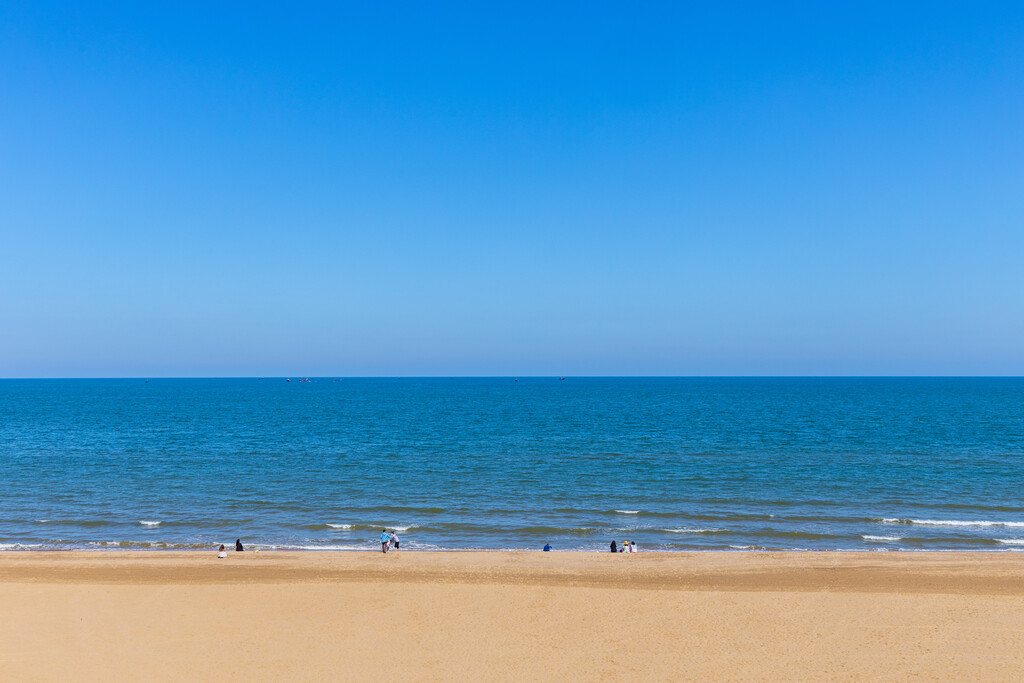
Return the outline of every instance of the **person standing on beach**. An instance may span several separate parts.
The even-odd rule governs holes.
[[[387,553],[388,551],[390,539],[391,538],[387,530],[383,529],[380,537],[382,553]]]
[[[235,550],[239,552],[243,551],[244,549],[240,539],[236,539]]]
[[[395,531],[390,532],[390,541],[396,551],[400,550],[399,549],[399,545],[400,541]]]

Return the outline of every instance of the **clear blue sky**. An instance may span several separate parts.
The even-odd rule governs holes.
[[[469,375],[1024,374],[1024,3],[666,3],[291,3],[81,3],[7,2],[0,5],[0,376]]]

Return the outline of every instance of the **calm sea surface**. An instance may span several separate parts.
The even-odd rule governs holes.
[[[634,540],[641,550],[742,549],[1024,550],[1024,379],[679,378],[315,379],[259,379],[0,380],[0,549],[204,548],[238,539],[264,548],[373,549],[382,527],[397,529],[405,549],[504,548],[607,549],[609,541]]]

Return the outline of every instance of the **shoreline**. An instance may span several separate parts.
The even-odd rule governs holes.
[[[1024,553],[1024,547],[1016,546],[968,549],[920,548],[891,548],[883,547],[866,549],[860,548],[725,548],[647,549],[635,551],[634,555],[733,554],[884,554],[888,553],[933,554],[994,555]],[[81,553],[178,553],[191,554],[216,552],[217,545],[212,544],[208,547],[196,548],[164,547],[116,547],[76,548],[0,547],[0,556],[10,553]],[[379,548],[358,548],[269,546],[245,545],[245,552],[276,553],[318,553],[358,554],[363,553],[382,554]],[[402,554],[413,553],[417,554],[428,553],[440,554],[451,553],[539,553],[545,551],[535,548],[488,548],[478,547],[456,548],[424,548],[411,547],[400,550]],[[550,554],[565,554],[569,553],[610,555],[610,550],[590,549],[569,549],[565,550],[552,550]],[[228,548],[229,553],[235,552],[232,548]]]
[[[465,583],[472,584],[504,580],[527,584],[683,591],[699,590],[887,592],[1024,595],[1024,556],[1006,552],[942,552],[725,551],[620,553],[581,551],[392,551],[385,555],[377,551],[227,551],[227,558],[219,559],[216,551],[100,551],[21,551],[0,553],[0,583],[79,583],[122,584],[275,582],[335,583],[380,581]]]

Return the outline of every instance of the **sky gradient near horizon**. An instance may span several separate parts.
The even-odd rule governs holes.
[[[373,375],[1023,375],[1024,352],[1024,5],[1014,3],[695,4],[561,3],[360,3],[300,5],[107,3],[89,6],[42,3],[0,6],[0,377]]]

